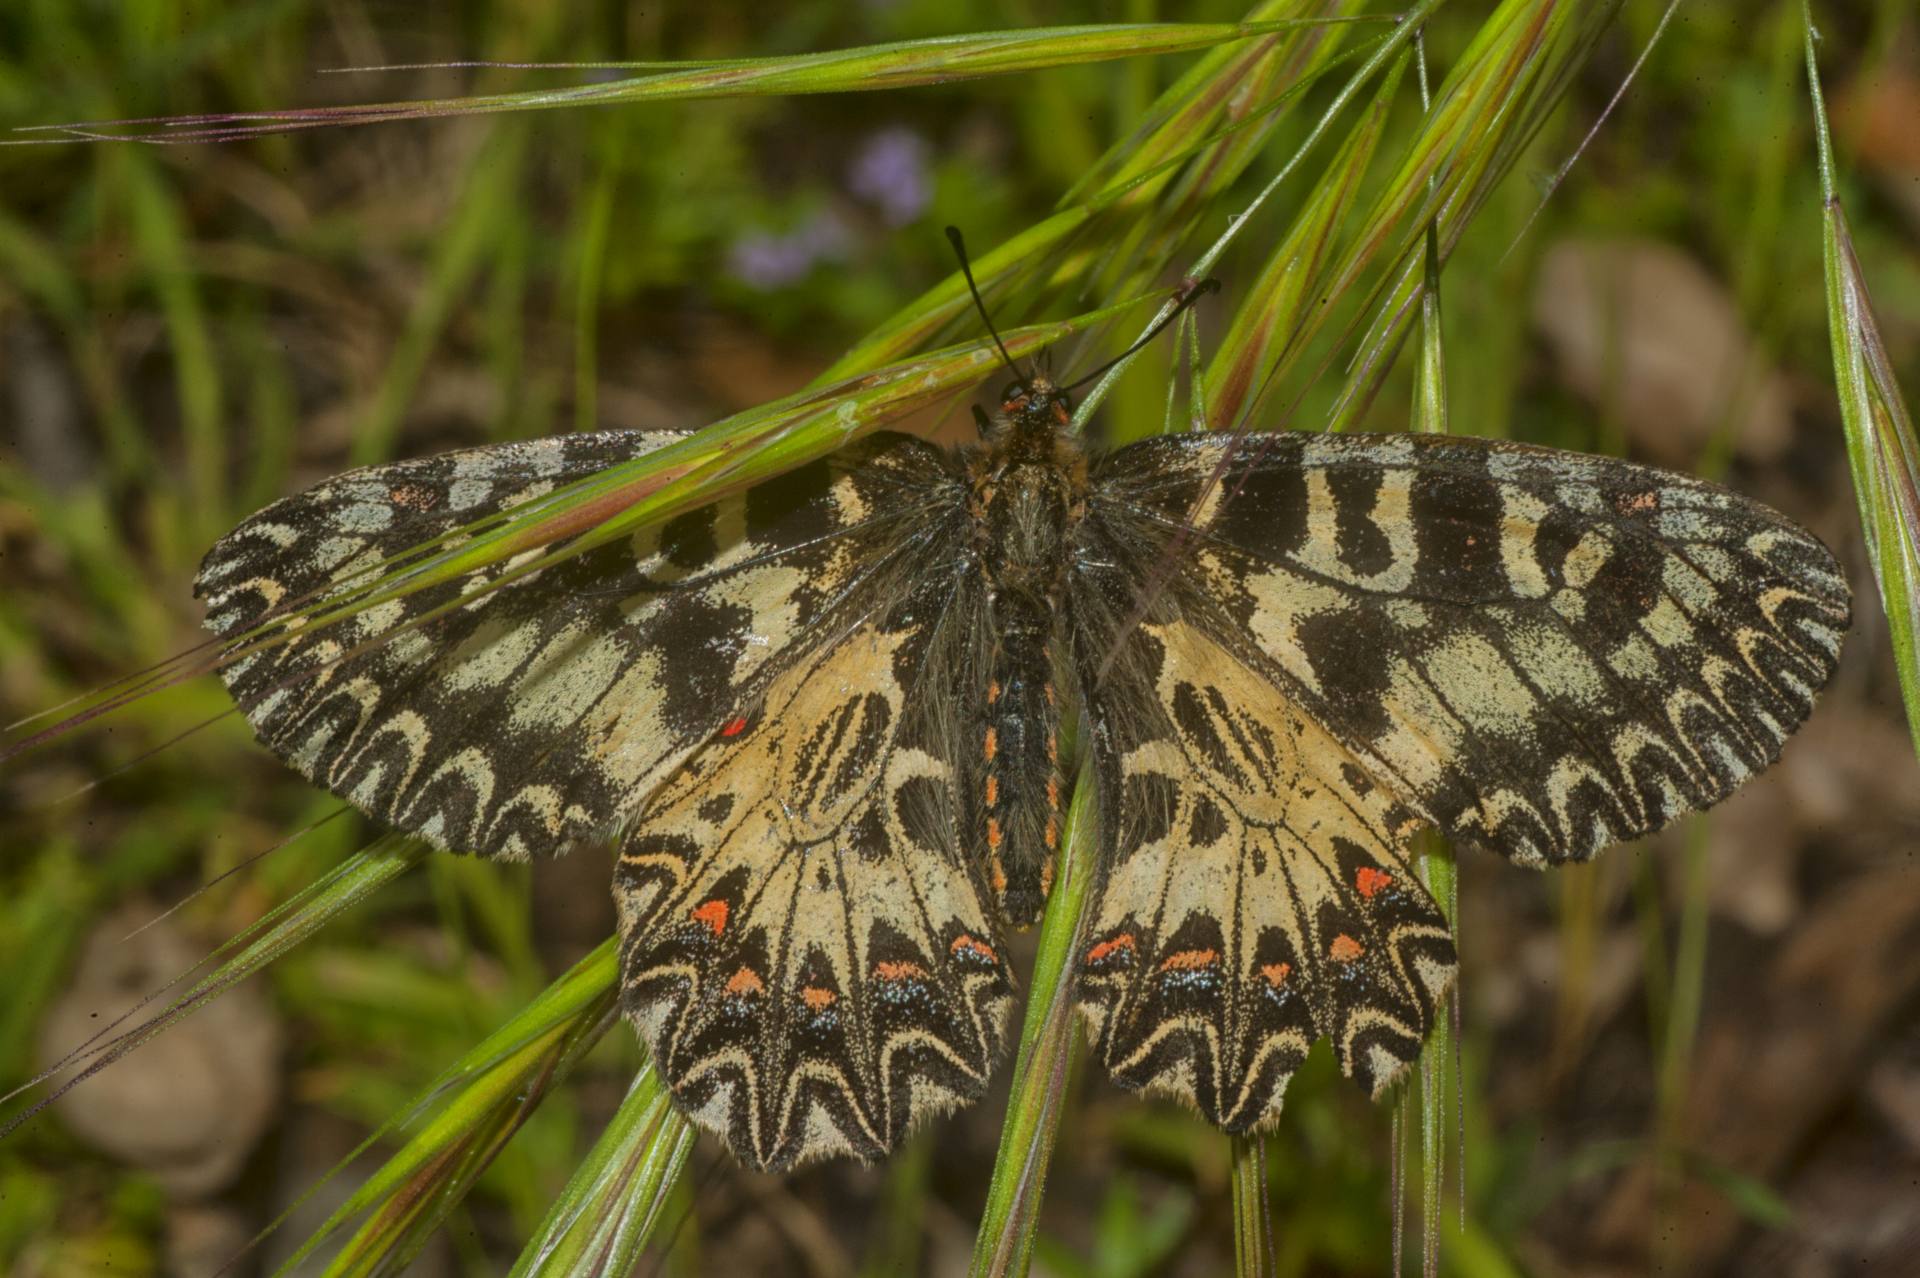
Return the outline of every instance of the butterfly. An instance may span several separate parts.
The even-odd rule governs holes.
[[[1848,587],[1819,540],[1767,507],[1704,481],[1618,460],[1461,436],[1184,433],[1098,452],[1070,431],[1071,389],[1019,370],[977,444],[955,450],[884,432],[760,485],[520,577],[510,559],[239,657],[221,673],[261,741],[302,774],[380,821],[447,849],[504,859],[554,856],[586,840],[616,839],[621,1003],[681,1108],[753,1167],[778,1171],[827,1156],[882,1157],[922,1120],[979,1098],[1004,1044],[1015,987],[1004,938],[1041,915],[1059,860],[1073,767],[1062,732],[1078,723],[1094,789],[1097,879],[1073,978],[1096,1058],[1124,1088],[1178,1098],[1230,1133],[1267,1127],[1313,1042],[1328,1038],[1341,1068],[1377,1096],[1413,1061],[1456,972],[1452,937],[1409,852],[1425,827],[1534,867],[1580,860],[1718,801],[1774,760],[1833,670],[1849,614]],[[617,430],[484,447],[354,471],[267,507],[213,546],[196,581],[212,630],[234,642],[293,601],[328,598],[374,566],[578,479],[684,437]]]

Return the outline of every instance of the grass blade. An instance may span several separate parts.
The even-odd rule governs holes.
[[[844,354],[812,383],[817,386],[864,375],[891,362],[904,359],[940,334],[957,316],[970,313],[972,301],[960,272],[956,269],[937,285],[907,305]],[[1096,210],[1091,204],[1066,209],[1028,228],[971,260],[971,266],[984,296],[992,297],[998,287],[1062,253],[1069,238],[1089,221]]]
[[[278,1271],[289,1274],[355,1217],[370,1213],[357,1234],[329,1261],[328,1275],[355,1275],[394,1272],[415,1254],[461,1200],[483,1170],[546,1095],[615,1021],[617,960],[615,941],[609,939],[443,1072],[362,1144],[361,1150],[438,1103],[433,1117],[313,1232]]]
[[[820,53],[706,64],[613,81],[561,88],[346,106],[38,126],[30,132],[89,139],[131,138],[153,142],[193,142],[422,118],[663,101],[854,92],[913,87],[1133,57],[1190,52],[1283,30],[1300,23],[1272,21],[1245,23],[1145,23],[1073,26],[992,32],[891,43]]]
[[[1235,1228],[1236,1275],[1240,1278],[1270,1278],[1275,1272],[1275,1255],[1268,1201],[1265,1138],[1257,1135],[1231,1137],[1232,1159],[1233,1210]]]
[[[1238,47],[1218,47],[1207,52],[1145,111],[1129,135],[1117,141],[1061,199],[1062,207],[1080,200],[1092,192],[1118,189],[1147,174],[1181,151],[1194,136],[1205,133],[1223,114],[1248,111],[1259,98],[1260,81],[1278,65],[1291,63],[1303,75],[1317,45],[1338,35],[1349,18],[1341,2],[1320,5],[1321,13],[1309,16],[1304,12],[1312,6],[1302,0],[1268,0],[1249,11],[1244,20],[1250,24],[1292,19],[1290,27]]]
[[[1659,1270],[1677,1271],[1686,1269],[1685,1230],[1677,1227],[1675,1212],[1683,1178],[1688,1103],[1695,1075],[1694,1064],[1702,1018],[1709,942],[1709,909],[1710,887],[1707,846],[1710,815],[1697,814],[1686,823],[1683,847],[1683,892],[1669,988],[1667,1015],[1658,1043],[1653,1150],[1654,1194],[1649,1252]]]
[[[112,685],[49,727],[0,746],[1,764],[158,690],[244,659],[300,635],[349,620],[382,603],[474,574],[515,556],[538,551],[513,568],[491,575],[440,606],[426,610],[371,642],[388,642],[502,587],[635,531],[828,454],[861,436],[975,384],[998,364],[998,354],[988,342],[968,342],[902,361],[872,373],[801,392],[721,420],[677,443],[596,473],[544,496],[395,554],[354,576],[333,581],[315,595],[292,601],[251,629],[217,646],[211,641],[164,663],[152,676]],[[1002,337],[1017,360],[1136,306],[1138,299],[1057,322],[1009,330]],[[320,672],[362,653],[363,646],[350,647]]]
[[[696,1132],[673,1105],[668,1092],[649,1062],[635,1078],[623,1103],[568,1183],[510,1273],[510,1278],[584,1278],[632,1272],[643,1250],[665,1218],[668,1197],[687,1161]]]
[[[988,1196],[977,1235],[970,1273],[976,1278],[1022,1278],[1031,1262],[1048,1166],[1078,1037],[1074,977],[1083,921],[1087,917],[1096,866],[1094,792],[1090,764],[1083,767],[1073,793],[1064,835],[1066,852],[1044,916],[1009,1102]]]
[[[1332,122],[1370,79],[1390,65],[1430,12],[1439,6],[1440,0],[1422,0],[1400,16],[1393,31],[1366,49],[1362,64],[1334,93],[1332,99],[1285,162],[1252,199],[1242,204],[1225,229],[1192,263],[1191,274],[1199,277],[1211,270],[1235,239],[1255,220],[1255,215],[1275,194],[1331,127]],[[1094,410],[1118,380],[1117,373],[1110,373],[1083,396],[1078,414],[1083,418]]]
[[[720,421],[683,441],[607,469],[509,511],[473,537],[421,557],[411,549],[387,562],[399,564],[342,594],[332,594],[237,637],[222,657],[222,664],[237,661],[289,634],[341,622],[383,602],[474,573],[531,549],[543,552],[487,581],[482,590],[493,589],[821,457],[890,422],[977,382],[999,359],[991,343],[971,342],[897,364],[868,376],[793,395]],[[1012,330],[1001,335],[1013,357],[1019,359],[1136,304],[1127,302],[1064,321]],[[409,622],[415,628],[472,601],[472,592]]]
[[[1278,110],[1329,71],[1341,25],[1304,19],[1287,29],[1235,47],[1215,48],[1160,96],[1133,134],[1115,143],[1062,200],[1057,212],[973,260],[974,274],[988,297],[1040,280],[1048,294],[1079,286],[1100,297],[1136,291],[1163,266],[1213,198],[1223,195],[1257,155],[1259,145],[1278,121]],[[970,298],[958,270],[873,331],[822,375],[822,380],[851,376],[920,348],[971,311]],[[1249,24],[1275,18],[1302,7],[1298,0],[1271,0],[1248,13]],[[1190,176],[1177,198],[1157,199],[1184,166]],[[1038,308],[1047,298],[1020,294],[1020,305]],[[1086,282],[1096,270],[1104,274],[1097,287]],[[1148,240],[1157,246],[1151,254],[1137,251]],[[1210,133],[1219,120],[1236,121]]]
[[[1827,287],[1829,335],[1849,461],[1865,539],[1889,627],[1909,728],[1920,753],[1920,444],[1878,328],[1864,276],[1837,191],[1834,159],[1815,53],[1816,33],[1807,1],[1802,2],[1807,72],[1815,123],[1823,204],[1823,254]]]
[[[1263,393],[1316,303],[1338,229],[1350,214],[1388,118],[1406,64],[1404,56],[1397,60],[1313,189],[1313,193],[1253,282],[1206,370],[1210,429],[1232,429],[1242,425],[1261,401]]]
[[[1420,1197],[1421,1217],[1422,1271],[1426,1278],[1437,1278],[1443,1229],[1442,1190],[1446,1156],[1447,1115],[1459,1097],[1456,1089],[1448,1085],[1448,1069],[1455,1060],[1454,1029],[1447,1005],[1436,1007],[1437,1015],[1418,1062],[1421,1169]],[[1440,906],[1458,937],[1457,866],[1445,841],[1430,833],[1426,838],[1419,868],[1428,891]],[[1457,999],[1457,991],[1449,991],[1449,999]]]
[[[1384,267],[1360,308],[1372,318],[1351,359],[1349,376],[1328,416],[1327,430],[1347,429],[1356,423],[1383,381],[1421,308],[1426,235],[1433,226],[1442,263],[1568,86],[1618,7],[1614,3],[1579,5],[1557,0],[1508,0],[1480,29],[1453,69],[1379,199],[1355,231],[1323,292],[1336,298],[1359,288],[1368,272]],[[1275,372],[1285,377],[1332,308],[1318,307],[1309,312],[1308,325]]]
[[[861,1278],[891,1278],[895,1275],[921,1273],[923,1241],[930,1206],[936,1137],[933,1130],[922,1130],[897,1151],[888,1165],[879,1218],[860,1271]]]
[[[1440,1262],[1442,1226],[1441,1203],[1446,1145],[1447,1067],[1457,1049],[1447,1008],[1441,1006],[1419,1060],[1422,1272],[1425,1278],[1437,1278]],[[1429,220],[1423,236],[1420,335],[1415,372],[1412,427],[1417,433],[1446,434],[1449,425],[1440,287],[1441,257],[1436,224]],[[1428,891],[1441,906],[1452,931],[1458,936],[1457,869],[1445,841],[1436,831],[1425,834],[1420,869]],[[1431,112],[1424,44],[1415,47],[1422,111]],[[1449,1001],[1457,1000],[1457,988],[1449,991]]]
[[[178,390],[178,404],[186,452],[188,522],[194,534],[211,534],[212,528],[201,525],[219,518],[221,490],[226,463],[221,380],[205,307],[194,273],[181,266],[188,256],[186,219],[169,186],[162,179],[151,156],[123,155],[119,170],[123,180],[133,238],[161,303]]]

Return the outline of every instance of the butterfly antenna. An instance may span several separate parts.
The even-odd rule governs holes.
[[[1220,286],[1218,279],[1208,278],[1190,285],[1179,299],[1175,307],[1124,352],[1085,376],[1062,388],[1063,391],[1071,391],[1098,378],[1130,357],[1157,337],[1201,298],[1217,290]]]
[[[995,328],[973,275],[961,232],[957,227],[949,225],[944,230],[959,260],[959,265],[980,315],[987,329],[1009,370],[1022,386],[1031,391],[1030,379],[1020,371],[1010,355]]]

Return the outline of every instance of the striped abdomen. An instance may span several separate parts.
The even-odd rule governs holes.
[[[1063,785],[1058,756],[1059,706],[1050,651],[1053,625],[1052,607],[1023,596],[1003,594],[996,602],[995,619],[1000,628],[986,693],[987,711],[982,738],[981,803],[989,880],[1011,923],[1022,927],[1039,919],[1052,883],[1061,827]]]

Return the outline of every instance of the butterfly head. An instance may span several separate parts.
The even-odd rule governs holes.
[[[1072,420],[1073,402],[1067,389],[1036,373],[1033,377],[1008,385],[1000,396],[1000,418],[1003,422],[1028,427],[1043,427],[1049,430],[1064,429]]]
[[[991,421],[976,407],[976,421],[984,438],[992,439],[1005,434],[1010,426],[1018,436],[1049,438],[1071,426],[1073,411],[1072,390],[1100,378],[1138,351],[1202,297],[1218,288],[1216,279],[1186,280],[1172,303],[1148,331],[1119,356],[1070,384],[1054,383],[1045,349],[1036,357],[1034,373],[1024,376],[994,326],[968,259],[962,235],[956,227],[948,226],[946,231],[974,304],[1006,368],[1018,379],[1002,391],[999,416]]]

